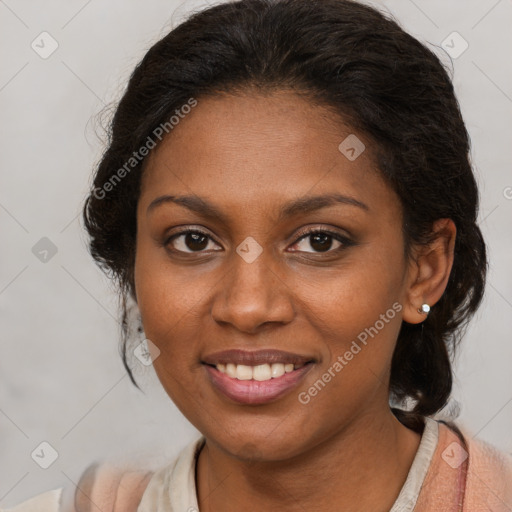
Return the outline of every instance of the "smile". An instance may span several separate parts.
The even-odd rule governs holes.
[[[256,351],[232,350],[221,352],[205,357],[202,362],[213,388],[224,397],[239,404],[254,405],[260,405],[276,401],[293,390],[310,370],[316,361],[312,358],[286,352],[268,349]]]

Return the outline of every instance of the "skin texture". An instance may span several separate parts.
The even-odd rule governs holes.
[[[397,196],[381,177],[372,160],[372,141],[357,133],[367,148],[355,161],[349,161],[337,147],[352,131],[333,112],[286,90],[264,94],[251,92],[198,99],[198,104],[149,156],[143,178],[138,209],[135,288],[146,336],[162,351],[153,364],[163,387],[182,412],[208,440],[199,457],[196,478],[201,511],[263,510],[388,511],[399,494],[418,448],[421,437],[398,422],[388,407],[388,393],[390,364],[401,322],[420,323],[426,316],[416,311],[425,302],[434,307],[445,289],[453,259],[455,227],[451,220],[439,220],[434,227],[438,236],[430,246],[414,248],[411,260],[405,260],[401,206]],[[274,402],[262,405],[239,405],[215,390],[201,361],[207,355],[230,348],[251,350],[273,348],[309,356],[316,362],[296,388]],[[297,398],[323,375],[363,331],[374,324],[396,302],[403,307],[307,405]],[[279,220],[278,213],[282,205],[297,198],[335,192],[359,200],[368,208],[341,203],[308,213],[300,209],[293,217]],[[196,195],[213,203],[223,213],[224,221],[207,217],[167,201],[147,211],[152,200],[163,195]],[[333,238],[329,252],[322,252],[310,237],[301,238],[303,228],[321,228],[347,237],[353,244],[344,245]],[[169,237],[187,227],[198,228],[209,235],[200,251],[183,236],[169,242]],[[235,250],[248,237],[253,237],[264,250],[252,263],[247,263]]]

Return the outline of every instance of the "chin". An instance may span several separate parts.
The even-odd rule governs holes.
[[[236,433],[231,433],[224,431],[218,436],[214,434],[210,436],[207,432],[204,436],[213,442],[219,449],[233,457],[242,461],[255,462],[271,462],[287,460],[296,456],[308,449],[305,443],[304,434],[300,435],[289,435],[285,433],[268,435],[261,432],[255,432],[252,430],[243,430],[239,429]]]

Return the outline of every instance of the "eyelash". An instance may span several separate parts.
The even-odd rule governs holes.
[[[294,245],[307,238],[316,234],[322,234],[327,235],[340,242],[342,245],[336,249],[330,249],[324,252],[319,251],[308,254],[330,254],[335,253],[354,245],[354,242],[348,238],[338,233],[322,228],[314,228],[308,229],[299,232],[298,237],[293,244]],[[189,228],[173,234],[164,241],[164,245],[167,249],[172,241],[181,236],[189,234],[200,234],[215,242],[209,234],[197,228]],[[188,252],[172,249],[168,249],[175,253],[185,254],[189,255],[202,253],[205,251],[194,251]],[[294,251],[297,252],[304,252],[302,251]]]

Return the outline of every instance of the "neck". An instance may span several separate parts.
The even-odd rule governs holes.
[[[311,510],[355,512],[360,510],[389,511],[395,502],[406,479],[419,445],[421,436],[401,424],[389,409],[377,419],[375,413],[365,415],[311,450],[291,459],[276,462],[244,461],[230,456],[207,440],[198,458],[196,477],[200,510],[206,512],[229,512],[243,510],[267,510],[294,511]]]

